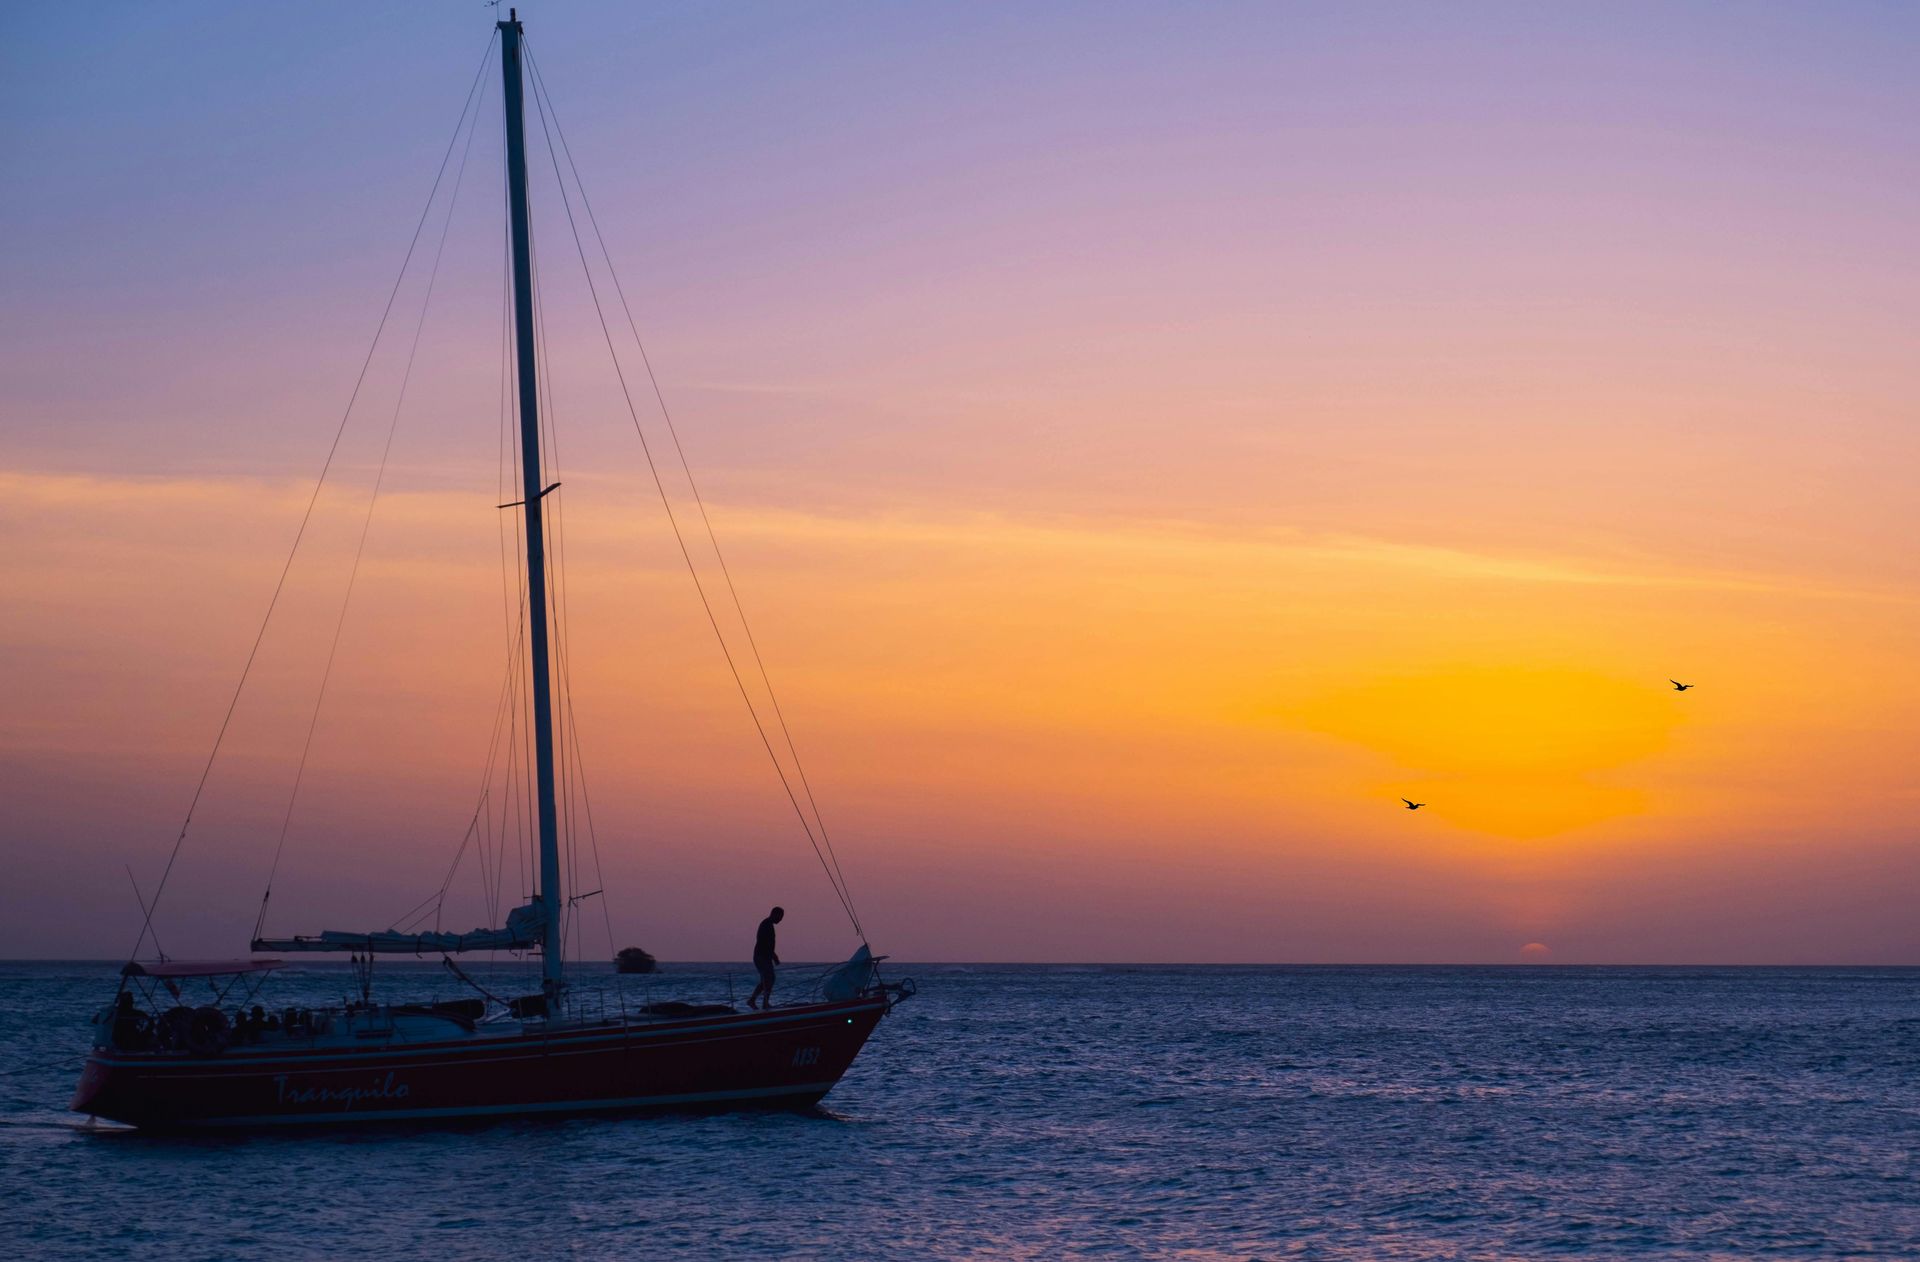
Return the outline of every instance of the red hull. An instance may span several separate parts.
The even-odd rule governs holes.
[[[800,1104],[818,1100],[844,1073],[888,1007],[881,997],[682,1020],[478,1034],[460,1040],[411,1043],[385,1040],[362,1047],[243,1046],[210,1058],[99,1048],[89,1057],[70,1109],[137,1126],[169,1128],[272,1126],[665,1108],[733,1103]]]

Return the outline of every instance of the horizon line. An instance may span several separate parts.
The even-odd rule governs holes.
[[[1509,968],[1534,970],[1557,968],[1659,969],[1867,969],[1920,970],[1920,960],[1901,963],[1875,962],[1711,962],[1689,961],[1644,962],[1523,960],[1493,961],[1230,961],[1062,960],[998,961],[976,960],[901,960],[890,960],[892,967],[1059,968],[1156,968],[1331,969],[1390,968],[1406,969]],[[0,967],[21,964],[98,965],[117,968],[129,961],[105,957],[19,957],[0,957]],[[655,958],[660,966],[735,968],[748,970],[751,966],[736,960],[664,960]],[[782,968],[829,967],[846,962],[839,959],[797,961]],[[439,967],[439,961],[406,956],[386,963]],[[297,964],[283,963],[283,967],[337,966],[346,960],[302,960]],[[613,968],[614,960],[570,961],[573,965]],[[180,956],[181,960],[203,961],[208,957]],[[515,960],[498,962],[515,966],[528,962]],[[253,957],[229,957],[238,963]]]

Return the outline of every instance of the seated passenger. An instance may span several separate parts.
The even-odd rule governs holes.
[[[140,1041],[139,1014],[135,1008],[132,995],[123,989],[118,995],[113,1013],[113,1040],[116,1046],[127,1048],[136,1047]]]

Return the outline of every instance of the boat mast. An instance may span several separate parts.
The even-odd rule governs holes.
[[[562,977],[562,903],[558,847],[546,581],[544,558],[541,461],[521,61],[522,26],[512,8],[508,20],[498,22],[502,54],[514,302],[528,584],[528,610],[538,806],[539,852],[539,901],[544,912],[543,985],[550,1000],[556,1000]]]

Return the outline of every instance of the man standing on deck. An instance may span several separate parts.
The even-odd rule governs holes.
[[[753,963],[759,975],[759,981],[746,1003],[749,1008],[770,1008],[776,967],[780,962],[775,949],[776,925],[784,918],[784,909],[775,905],[767,917],[759,923],[753,955]],[[756,1006],[756,1001],[764,996],[764,1002]]]

